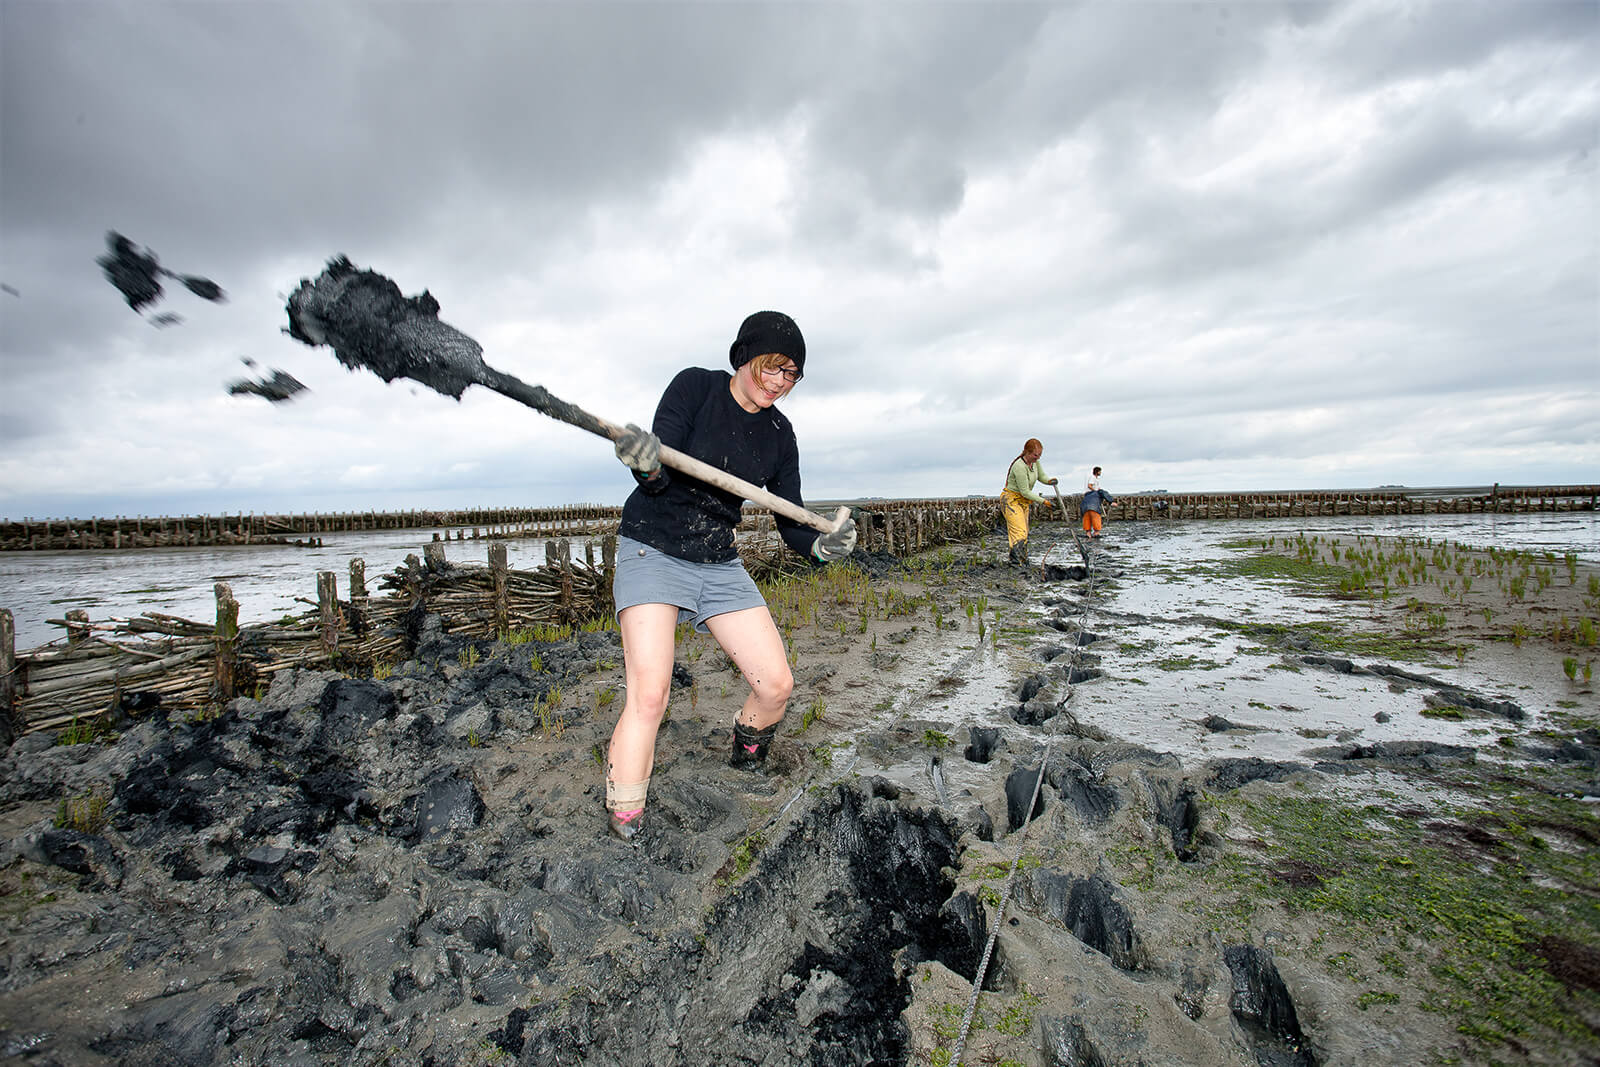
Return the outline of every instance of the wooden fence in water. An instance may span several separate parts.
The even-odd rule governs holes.
[[[422,616],[438,614],[446,632],[484,639],[538,625],[571,626],[610,614],[616,538],[590,516],[578,517],[586,531],[604,530],[577,543],[565,538],[546,541],[546,564],[533,570],[510,570],[503,538],[487,545],[488,566],[447,563],[445,539],[437,537],[380,582],[386,594],[369,595],[364,560],[352,559],[344,598],[335,571],[319,572],[314,610],[274,622],[241,626],[239,604],[226,583],[215,584],[216,620],[196,621],[148,611],[136,618],[94,622],[79,610],[53,622],[65,629],[65,637],[19,655],[12,612],[0,607],[0,744],[24,732],[82,725],[87,731],[150,707],[202,715],[269,682],[274,673],[293,668],[330,668],[365,674],[408,657]],[[993,498],[958,500],[898,501],[856,510],[860,550],[906,554],[953,541],[970,540],[994,526],[998,514]],[[785,549],[768,513],[748,510],[737,537],[742,558],[756,576],[803,569],[807,564]]]
[[[253,544],[308,545],[332,533],[441,528],[454,532],[453,540],[515,538],[596,537],[615,531],[622,508],[587,504],[553,508],[492,508],[371,512],[69,519],[0,521],[0,551],[108,549]],[[1146,493],[1118,496],[1115,515],[1124,519],[1257,518],[1317,516],[1555,511],[1595,511],[1600,487],[1592,486],[1505,487],[1237,493]],[[884,521],[894,522],[899,515],[998,508],[996,496],[937,499],[851,502]],[[1076,514],[1077,491],[1063,494],[1068,508]]]
[[[1118,519],[1201,519],[1432,514],[1461,514],[1596,511],[1600,485],[1547,487],[1489,487],[1484,490],[1365,490],[1330,492],[1198,493],[1173,494],[1147,493],[1116,497],[1113,514]]]
[[[622,508],[590,504],[554,508],[495,508],[386,512],[320,513],[201,516],[23,520],[0,522],[0,551],[51,550],[96,550],[136,548],[266,544],[314,545],[321,536],[337,533],[444,528],[472,532],[472,537],[584,537],[614,531]]]

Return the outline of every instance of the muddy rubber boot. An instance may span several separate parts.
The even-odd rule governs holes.
[[[1015,566],[1020,565],[1019,554],[1019,545],[1011,545],[1009,552],[1009,565]]]
[[[613,781],[608,773],[606,779],[606,807],[608,819],[608,831],[616,838],[630,843],[642,832],[644,824],[644,809],[648,792],[649,778],[639,783],[620,784]]]
[[[608,829],[610,834],[623,842],[630,843],[642,832],[644,824],[644,812],[642,808],[635,811],[620,813],[616,811],[608,811]]]
[[[758,766],[765,763],[770,745],[778,727],[777,723],[759,730],[736,721],[734,725],[730,761],[730,766]]]
[[[1028,541],[1025,539],[1018,542],[1014,550],[1016,562],[1021,566],[1027,566],[1029,562],[1028,547]]]

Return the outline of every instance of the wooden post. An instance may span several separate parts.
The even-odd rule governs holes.
[[[219,582],[214,585],[216,605],[216,625],[214,635],[214,688],[220,703],[226,703],[236,695],[238,618],[239,605],[227,583]]]
[[[424,547],[424,556],[426,569],[431,573],[442,571],[447,565],[444,542],[436,541],[427,543]]]
[[[493,613],[495,633],[503,637],[509,630],[508,579],[507,548],[504,541],[496,541],[489,544],[488,559],[491,573],[493,593]]]
[[[365,637],[367,633],[367,611],[369,604],[369,597],[365,582],[365,567],[364,560],[352,557],[349,568],[350,588],[350,624],[352,637],[358,639]]]
[[[17,705],[22,691],[15,651],[15,632],[13,615],[9,609],[0,608],[0,743],[8,746],[21,732],[24,724]]]
[[[560,593],[561,610],[563,621],[572,624],[576,622],[576,612],[574,602],[574,589],[570,542],[563,538],[559,543],[559,562],[561,582]]]
[[[601,549],[603,584],[600,596],[601,616],[614,611],[614,604],[612,590],[616,564],[617,538],[615,534],[607,534],[602,538]]]
[[[320,640],[324,654],[331,659],[337,657],[340,613],[336,590],[336,574],[330,571],[320,571],[317,578],[320,625]]]
[[[65,613],[69,649],[78,647],[87,639],[90,633],[88,612],[82,609],[74,609]]]
[[[350,565],[350,595],[353,604],[367,599],[368,595],[365,583],[364,572],[364,560],[357,558],[352,558]]]

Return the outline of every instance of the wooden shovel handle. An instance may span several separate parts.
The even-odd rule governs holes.
[[[678,450],[662,445],[660,449],[660,461],[664,465],[747,499],[761,507],[823,533],[836,532],[849,517],[850,508],[841,506],[831,520]],[[551,394],[541,386],[531,386],[512,376],[485,366],[480,376],[481,384],[561,421],[615,442],[625,431],[624,427],[597,417]]]

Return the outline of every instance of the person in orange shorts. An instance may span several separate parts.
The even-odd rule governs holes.
[[[1112,496],[1100,487],[1101,467],[1095,466],[1088,481],[1081,505],[1083,530],[1089,538],[1097,538],[1101,533],[1103,522],[1102,509],[1114,502]]]

